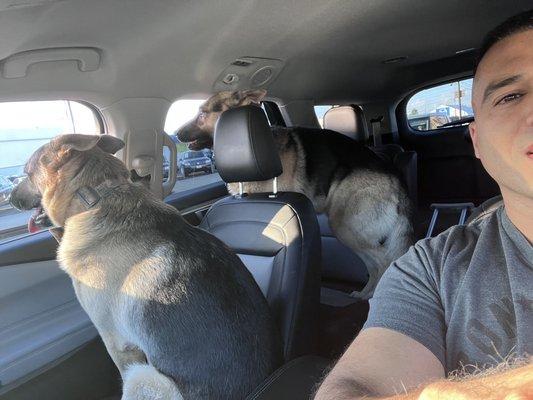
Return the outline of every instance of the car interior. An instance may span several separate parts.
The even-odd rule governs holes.
[[[275,177],[279,156],[267,140],[261,148],[249,146],[250,137],[262,144],[273,125],[330,129],[343,134],[368,147],[398,170],[412,204],[412,218],[416,240],[438,234],[454,224],[467,222],[498,200],[499,188],[475,157],[467,126],[473,119],[470,101],[475,53],[484,34],[508,17],[531,7],[530,0],[505,1],[365,0],[224,1],[28,0],[1,0],[0,7],[0,176],[5,200],[29,155],[57,132],[50,121],[58,101],[66,108],[56,112],[67,120],[69,133],[108,134],[124,139],[126,147],[117,154],[132,173],[132,178],[145,182],[155,195],[177,209],[188,222],[217,236],[238,255],[251,272],[267,300],[282,336],[284,365],[248,398],[307,399],[322,377],[362,328],[369,310],[369,301],[350,297],[350,292],[364,288],[369,275],[362,259],[334,237],[325,214],[317,214],[309,200],[301,193],[277,192],[230,196],[222,175],[240,183]],[[0,399],[113,399],[121,397],[121,378],[92,323],[76,299],[70,278],[57,266],[56,256],[57,242],[47,230],[31,234],[26,231],[27,216],[0,202]],[[231,121],[216,128],[231,131],[194,171],[195,165],[180,166],[188,146],[176,140],[175,131],[196,113],[199,104],[217,91],[266,88],[266,99],[249,114],[235,108]],[[259,160],[255,165],[242,165],[223,155],[228,147]],[[26,114],[13,111],[28,105],[32,107]],[[247,118],[257,119],[257,124],[247,124]]]

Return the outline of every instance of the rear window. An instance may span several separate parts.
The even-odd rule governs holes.
[[[408,122],[411,128],[421,132],[446,128],[448,124],[459,123],[464,119],[466,124],[473,115],[473,110],[471,106],[472,84],[472,78],[470,78],[445,84],[422,90],[413,95],[408,102],[406,109],[407,117]]]
[[[321,128],[324,128],[323,122],[323,118],[326,112],[331,109],[335,105],[315,105],[314,108],[315,114],[319,123]]]

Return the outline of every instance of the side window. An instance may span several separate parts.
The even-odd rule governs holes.
[[[314,108],[315,114],[317,118],[321,128],[324,128],[323,122],[323,118],[326,112],[333,107],[335,106],[333,105],[315,105]]]
[[[0,103],[0,167],[0,241],[27,233],[27,224],[31,211],[20,212],[9,205],[8,196],[13,188],[24,176],[23,170],[26,162],[34,151],[57,135],[69,133],[98,134],[103,133],[103,128],[100,116],[90,107],[78,102],[62,100],[54,101],[38,101],[8,102]]]
[[[460,124],[463,119],[467,124],[473,116],[473,110],[471,106],[472,83],[472,79],[470,78],[422,90],[413,95],[408,102],[406,109],[408,122],[410,127],[418,131],[425,131],[446,128],[447,124],[454,123]]]
[[[199,100],[193,99],[180,99],[173,103],[168,111],[165,123],[165,132],[170,135],[177,148],[177,160],[169,160],[169,151],[164,152],[163,176],[168,173],[168,167],[166,163],[177,162],[177,175],[178,179],[174,187],[173,193],[189,190],[217,182],[222,180],[216,171],[215,160],[212,150],[208,148],[189,149],[188,144],[180,142],[177,136],[178,130],[197,115],[199,106],[206,100],[204,99]]]

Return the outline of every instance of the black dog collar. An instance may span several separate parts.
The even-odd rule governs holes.
[[[93,188],[88,186],[84,186],[77,190],[76,193],[78,197],[84,206],[88,209],[90,209],[96,205],[100,201],[101,197],[99,193]]]
[[[114,185],[110,187],[107,187],[102,184],[95,188],[88,186],[82,187],[76,191],[76,195],[84,206],[88,209],[92,208],[99,203],[99,201],[117,187],[121,184]]]

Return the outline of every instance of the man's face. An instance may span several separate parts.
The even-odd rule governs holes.
[[[470,129],[476,155],[482,162],[486,170],[497,182],[503,191],[509,190],[533,199],[533,29],[512,35],[496,44],[486,53],[479,66],[474,79],[473,96],[473,105],[476,121],[471,124]]]

